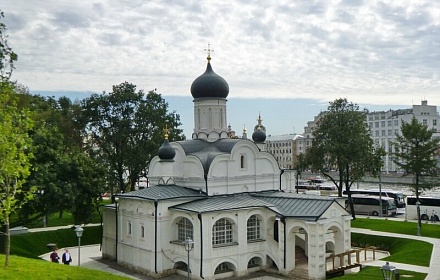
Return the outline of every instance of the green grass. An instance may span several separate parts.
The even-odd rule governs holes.
[[[352,280],[350,279],[362,280],[383,279],[383,277],[381,273],[380,268],[376,267],[366,267],[359,272],[355,274],[350,274],[342,276],[333,279],[344,280]],[[422,280],[426,278],[427,274],[402,270],[399,270],[400,278],[401,279]]]
[[[73,266],[69,266],[52,263],[47,261],[30,259],[17,256],[10,256],[9,265],[6,269],[4,266],[5,260],[5,255],[0,255],[0,279],[16,280],[29,279],[62,279],[66,280],[83,279],[96,279],[117,280],[130,279],[130,278],[119,276],[106,272]]]
[[[60,218],[58,213],[54,213],[49,216],[46,222],[46,226],[50,227],[70,225],[74,225],[74,221],[72,213],[68,211],[64,211],[62,217]],[[11,225],[17,225],[24,226],[28,228],[39,228],[44,226],[41,218],[33,220],[32,222],[24,224],[20,223],[20,222],[17,214],[11,216],[11,222],[10,220]],[[101,218],[96,208],[91,217],[91,223],[101,223]],[[111,200],[106,200],[101,201],[101,205],[106,205],[111,204]]]
[[[78,243],[78,239],[73,229],[59,229],[59,230],[29,233],[22,235],[15,235],[11,236],[11,254],[17,255],[30,258],[39,258],[37,257],[50,251],[50,250],[46,245],[49,243],[56,243],[58,248],[76,246]],[[91,227],[85,227],[81,241],[82,245],[98,244],[101,243],[101,230],[100,226],[95,226]]]
[[[62,216],[62,218],[60,218],[58,213],[55,213],[49,216],[47,220],[46,225],[48,227],[52,227],[68,225],[74,225],[74,220],[73,215],[69,212],[64,212]],[[34,220],[32,223],[24,225],[25,226],[29,228],[38,228],[43,227],[43,223],[42,219],[38,219],[40,220]],[[94,212],[92,216],[91,224],[92,223],[100,223],[100,217],[98,213]]]
[[[429,267],[433,245],[427,242],[410,239],[406,239],[390,237],[380,236],[352,233],[352,246],[361,247],[375,246],[380,250],[390,251],[390,256],[383,259],[385,261],[396,262]]]
[[[379,219],[357,218],[351,221],[351,226],[357,228],[361,228],[374,230],[379,231],[395,233],[411,235],[417,235],[417,223],[413,222],[405,222],[388,219],[389,220]],[[421,235],[425,237],[440,238],[440,224],[422,223]]]

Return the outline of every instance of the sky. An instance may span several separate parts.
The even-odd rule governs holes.
[[[425,100],[432,105],[440,105],[440,1],[424,0],[411,1],[401,0],[307,0],[265,1],[118,0],[73,1],[59,0],[2,0],[1,10],[6,14],[2,21],[6,24],[9,46],[19,55],[12,78],[29,88],[31,92],[55,95],[61,92],[72,99],[95,92],[111,91],[112,86],[127,81],[146,91],[156,89],[185,120],[185,132],[193,126],[193,111],[190,92],[191,82],[205,71],[208,43],[211,53],[213,70],[228,82],[230,89],[228,100],[228,120],[236,131],[253,127],[260,112],[264,125],[275,134],[301,132],[306,123],[328,106],[328,102],[342,97],[371,110],[394,108],[406,108]]]

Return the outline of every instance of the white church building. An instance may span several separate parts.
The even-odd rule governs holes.
[[[289,276],[302,269],[308,279],[326,279],[326,256],[351,250],[350,216],[338,202],[331,198],[309,195],[295,194],[295,171],[280,169],[275,159],[265,148],[266,132],[262,128],[260,119],[251,139],[231,139],[228,133],[226,99],[229,93],[229,84],[212,70],[209,53],[206,71],[192,83],[191,92],[194,99],[194,132],[190,140],[169,143],[166,131],[164,142],[149,167],[149,187],[131,192],[118,195],[118,203],[104,208],[102,257],[116,260],[118,264],[158,278],[177,273],[184,275],[190,272],[191,279],[219,279],[227,277],[240,277],[259,270],[266,270]],[[183,244],[190,239],[194,247],[188,252]]]

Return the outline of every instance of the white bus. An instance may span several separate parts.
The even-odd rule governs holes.
[[[435,197],[419,196],[419,203],[421,219],[424,220],[431,220],[431,216],[434,215],[435,221],[439,221],[440,207],[440,197]],[[415,196],[407,196],[407,206],[406,211],[407,215],[407,219],[417,219],[417,208],[416,201],[417,201]]]
[[[403,192],[399,191],[396,191],[388,189],[381,189],[383,190],[375,189],[352,189],[350,190],[351,194],[362,194],[369,195],[380,196],[380,191],[383,197],[384,196],[392,198],[395,200],[395,204],[398,209],[402,209],[404,213],[405,206],[406,208],[405,198]],[[344,190],[342,194],[347,195],[346,190]]]
[[[378,216],[381,210],[380,207],[380,200],[382,200],[382,216],[395,216],[397,212],[397,208],[396,207],[394,198],[384,197],[380,198],[379,196],[366,195],[361,195],[355,194],[357,195],[352,195],[352,197],[355,214],[365,215]],[[350,207],[348,203],[348,196],[346,199],[346,210],[350,212]]]

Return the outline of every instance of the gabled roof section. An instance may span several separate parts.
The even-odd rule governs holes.
[[[199,159],[204,169],[204,174],[208,173],[210,166],[215,157],[219,155],[226,154],[230,154],[233,148],[242,139],[220,139],[214,142],[208,142],[203,140],[197,139],[192,140],[180,141],[175,142],[181,145],[186,155],[193,155]]]
[[[163,200],[181,198],[202,198],[207,196],[204,192],[184,187],[173,185],[156,185],[150,187],[134,191],[128,193],[118,194],[117,197],[126,198],[138,198],[148,200]]]
[[[317,221],[333,203],[337,203],[334,198],[280,192],[278,191],[270,191],[268,192],[248,193],[229,195],[210,196],[199,200],[172,206],[170,209],[200,213],[236,210],[250,208],[267,208],[278,214],[288,218]]]
[[[333,203],[338,203],[332,198],[323,197],[317,196],[303,195],[291,193],[277,192],[269,193],[254,194],[253,196],[267,203],[272,204],[276,207],[274,207],[283,217],[290,217],[298,219],[312,220],[317,221]]]
[[[170,209],[202,213],[222,211],[252,208],[266,207],[268,208],[272,207],[272,205],[259,199],[255,198],[248,194],[234,194],[236,195],[231,195],[211,196],[207,198],[170,207]]]

